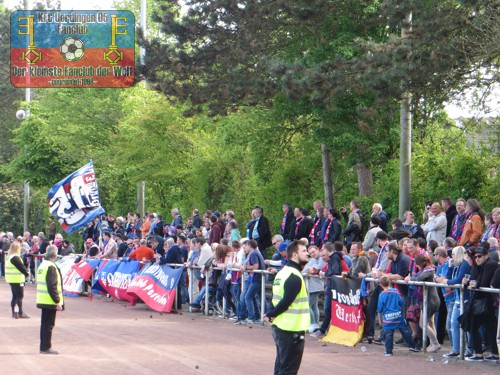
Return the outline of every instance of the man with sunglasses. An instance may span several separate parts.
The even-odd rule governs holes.
[[[496,322],[494,302],[494,295],[490,293],[474,290],[482,287],[489,288],[494,275],[499,266],[498,263],[489,257],[489,244],[483,241],[473,252],[476,265],[471,272],[471,278],[469,286],[473,289],[473,313],[471,321],[471,328],[472,344],[476,355],[466,358],[467,361],[474,362],[481,362],[485,360],[494,362],[499,359],[495,336],[496,332],[495,326]],[[486,345],[491,347],[492,352],[491,355],[483,356],[482,341],[480,331],[480,326],[484,327]],[[484,306],[480,308],[482,302]],[[473,250],[472,246],[469,250]]]

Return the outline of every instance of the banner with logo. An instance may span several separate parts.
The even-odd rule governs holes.
[[[48,193],[48,200],[50,213],[56,217],[64,231],[68,233],[72,233],[83,227],[89,222],[93,220],[105,211],[101,206],[99,192],[92,161],[71,174],[53,186]]]
[[[63,281],[63,294],[67,296],[74,297],[78,297],[83,290],[84,280],[73,267],[75,261],[77,257],[76,255],[70,255],[63,258],[56,262],[56,265],[59,267]]]
[[[94,283],[92,286],[92,293],[97,294],[108,294],[108,287],[111,280],[112,276],[120,264],[120,262],[116,260],[102,260],[99,266],[95,276]]]
[[[133,260],[134,261],[121,262],[116,270],[113,274],[109,273],[107,276],[107,292],[114,298],[123,301],[129,301],[133,306],[135,301],[133,296],[127,294],[127,290],[131,282],[136,275],[140,269],[140,262]]]
[[[19,87],[77,88],[108,87],[129,87],[134,84],[135,66],[135,18],[132,12],[124,10],[17,10],[12,13],[10,20],[10,74],[12,86]]]
[[[331,311],[331,326],[327,335],[321,340],[324,341],[349,346],[355,346],[361,340],[364,326],[364,319],[360,294],[361,282],[361,278],[351,278],[345,279],[341,277],[334,276],[331,280],[331,290],[332,296]]]
[[[151,264],[144,267],[141,271],[132,281],[127,289],[127,293],[135,298],[139,298],[155,311],[162,312],[170,312],[175,299],[176,290],[184,269],[183,267],[174,269],[167,265]]]
[[[83,279],[86,282],[90,280],[94,271],[99,265],[101,261],[100,259],[84,259],[79,262],[73,265],[72,267]]]

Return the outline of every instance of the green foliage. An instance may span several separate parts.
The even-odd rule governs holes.
[[[5,231],[12,231],[15,235],[23,234],[24,202],[24,189],[22,183],[11,184],[3,183],[0,186],[0,230]],[[44,230],[44,222],[47,215],[48,209],[46,201],[46,196],[41,195],[36,191],[32,191],[30,196],[29,205],[29,230],[33,233]]]
[[[0,138],[1,142],[0,153],[0,164],[8,162],[16,151],[16,148],[12,141],[13,135],[13,130],[17,127],[20,122],[16,117],[16,111],[20,108],[19,103],[24,96],[24,90],[15,88],[10,84],[10,63],[9,59],[10,55],[10,13],[0,5],[0,78],[0,106]]]

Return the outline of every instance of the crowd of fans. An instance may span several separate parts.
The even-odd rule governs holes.
[[[410,350],[419,351],[425,344],[428,352],[439,352],[446,334],[453,349],[443,357],[459,357],[460,326],[467,330],[467,345],[466,360],[471,361],[498,361],[497,330],[498,294],[478,290],[478,288],[500,288],[499,254],[498,243],[500,239],[500,208],[495,208],[487,215],[475,199],[458,199],[454,205],[449,197],[440,202],[428,202],[420,224],[411,211],[405,212],[403,218],[390,219],[379,203],[374,203],[370,215],[364,215],[357,202],[351,200],[349,210],[324,207],[320,201],[313,202],[314,214],[305,209],[284,204],[280,233],[272,235],[269,222],[258,205],[251,210],[251,218],[241,231],[233,211],[219,212],[205,211],[202,215],[195,209],[185,223],[178,209],[173,209],[168,221],[158,214],[148,213],[143,217],[130,213],[124,218],[108,214],[91,222],[82,232],[84,256],[89,258],[126,259],[201,267],[195,269],[192,278],[185,272],[180,282],[178,304],[188,304],[191,312],[202,311],[206,293],[210,294],[211,309],[221,316],[229,318],[236,324],[260,323],[262,283],[272,279],[274,274],[286,263],[286,248],[289,241],[300,240],[308,247],[310,261],[302,270],[307,279],[311,318],[310,335],[319,338],[327,333],[331,318],[331,278],[335,276],[376,278],[380,283],[374,283],[364,309],[366,318],[365,339],[370,344],[386,344],[386,355],[392,355],[394,329],[400,329],[403,337],[393,344],[409,346]],[[32,238],[28,232],[16,238],[10,233],[0,233],[0,244],[5,254],[13,241],[19,242],[23,258],[34,275],[30,254],[43,254],[50,243],[56,245],[61,256],[76,252],[74,247],[53,229],[51,218],[48,239],[42,232]],[[423,281],[465,286],[465,310],[460,311],[460,289],[429,286],[427,309],[423,311],[423,288],[403,281]],[[400,305],[402,319],[392,326],[385,318],[388,307],[395,315]],[[377,316],[382,313],[380,335],[375,335]],[[421,337],[425,315],[427,337]],[[319,302],[324,294],[322,323]],[[206,291],[205,278],[209,280]]]

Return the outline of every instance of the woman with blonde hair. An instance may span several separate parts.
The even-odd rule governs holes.
[[[489,241],[487,240],[492,237],[498,239],[496,240],[500,240],[500,207],[494,207],[491,213],[491,217],[490,224],[486,230],[483,234],[481,238],[481,242],[485,241]]]
[[[25,267],[20,255],[21,253],[21,246],[19,242],[15,241],[11,245],[9,249],[5,266],[5,275],[6,281],[11,287],[12,297],[11,302],[12,318],[29,318],[29,316],[23,312],[22,303],[24,295],[24,290],[25,278],[29,276],[29,272]]]

